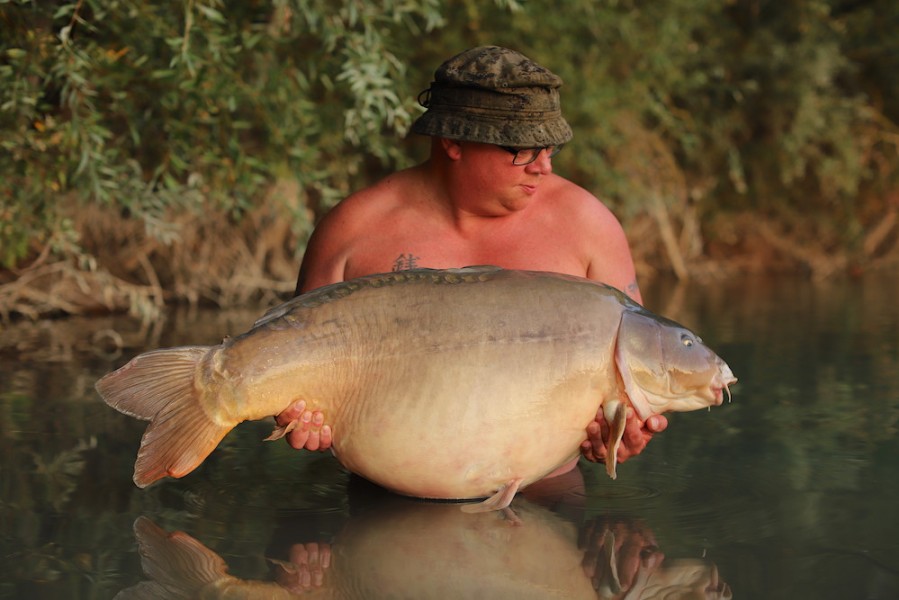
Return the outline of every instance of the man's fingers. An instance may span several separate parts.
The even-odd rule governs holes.
[[[604,449],[604,443],[602,437],[602,429],[600,423],[593,421],[586,427],[587,439],[582,442],[580,449],[583,456],[588,460],[592,462],[597,462],[602,459],[598,449]]]
[[[596,421],[592,421],[592,422],[588,424],[586,431],[587,432],[588,440],[587,441],[595,445],[602,445],[603,441],[602,428],[600,424]]]
[[[309,438],[310,432],[301,428],[298,428],[289,433],[286,438],[289,445],[295,449],[300,450],[304,448]]]
[[[668,425],[668,421],[666,417],[662,415],[652,415],[647,420],[645,425],[647,430],[653,433],[660,433],[666,430]]]
[[[280,424],[281,417],[287,414],[294,414],[295,428],[286,435],[287,443],[296,450],[304,449],[312,451],[329,449],[332,443],[332,432],[330,426],[324,425],[324,413],[316,411],[305,410],[305,402],[299,402],[293,404],[277,417]],[[295,412],[301,408],[303,412]]]
[[[583,456],[588,460],[592,462],[598,462],[599,458],[594,451],[594,447],[593,443],[589,440],[585,440],[580,446],[580,450]]]
[[[306,404],[305,400],[298,400],[289,405],[285,410],[275,417],[276,423],[280,426],[285,426],[292,421],[296,420],[306,409]]]
[[[633,453],[637,453],[645,447],[647,441],[643,431],[642,424],[638,419],[629,417],[626,426],[624,434],[625,444]]]

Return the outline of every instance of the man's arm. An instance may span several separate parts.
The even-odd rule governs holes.
[[[341,226],[343,219],[338,205],[320,221],[314,230],[307,245],[298,275],[295,296],[328,284],[343,281],[345,264]],[[319,411],[306,410],[306,399],[298,399],[276,417],[276,423],[283,428],[294,422],[293,429],[284,437],[290,446],[299,450],[304,448],[312,451],[329,449],[332,444],[332,431],[330,426],[325,423],[325,415]]]
[[[603,282],[621,290],[636,302],[642,304],[642,296],[636,280],[636,272],[627,238],[619,221],[604,205],[597,201],[598,208],[593,216],[591,240],[595,240],[590,247],[590,261],[587,274],[589,278]],[[620,463],[642,452],[654,434],[664,431],[669,423],[664,415],[652,415],[644,422],[637,417],[633,409],[629,407],[625,430],[617,456]],[[600,406],[595,419],[587,428],[588,439],[581,446],[582,455],[592,462],[604,462],[606,458],[610,429]]]
[[[298,274],[295,296],[326,285],[343,281],[345,272],[348,237],[352,232],[351,223],[344,215],[347,211],[339,204],[324,216],[314,229],[307,244]]]
[[[589,218],[583,221],[587,223],[584,238],[588,258],[587,277],[614,287],[622,291],[635,301],[642,304],[642,296],[636,278],[636,272],[629,244],[622,226],[612,212],[594,197],[593,201],[595,205]]]

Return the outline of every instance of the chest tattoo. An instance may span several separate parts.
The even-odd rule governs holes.
[[[420,257],[416,256],[411,253],[404,253],[396,257],[393,262],[391,270],[394,272],[417,268]]]

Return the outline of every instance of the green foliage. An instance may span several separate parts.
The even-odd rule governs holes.
[[[401,142],[417,112],[416,97],[442,59],[475,44],[497,43],[521,50],[564,77],[563,107],[575,130],[575,141],[556,160],[558,170],[608,200],[625,216],[645,210],[648,193],[696,206],[706,215],[722,209],[753,210],[791,222],[809,219],[850,245],[864,226],[861,215],[879,212],[858,202],[860,197],[881,197],[897,186],[899,96],[896,83],[899,7],[888,0],[848,3],[837,0],[798,0],[794,2],[570,0],[562,11],[555,1],[400,0],[275,0],[271,2],[79,0],[44,3],[0,1],[0,260],[7,268],[56,239],[74,239],[66,213],[74,203],[103,202],[147,223],[151,234],[166,237],[166,211],[226,210],[236,219],[262,200],[276,179],[296,180],[302,206],[293,206],[297,232],[308,227],[306,208],[316,214],[384,172],[413,163],[423,151]]]
[[[120,207],[126,214],[154,223],[171,207],[194,212],[210,205],[242,215],[277,177],[295,177],[310,204],[331,204],[357,183],[369,155],[389,164],[403,162],[394,138],[404,134],[412,120],[413,98],[395,83],[405,79],[403,63],[394,53],[396,31],[424,33],[441,22],[434,2],[386,2],[377,7],[363,1],[325,2],[224,3],[219,0],[156,3],[80,0],[76,2],[0,4],[4,33],[0,48],[0,146],[3,264],[11,266],[28,252],[29,242],[40,241],[59,226],[59,211],[69,202],[100,202]]]
[[[843,224],[852,217],[852,206],[864,186],[897,184],[896,126],[883,116],[898,114],[899,102],[883,93],[894,86],[894,78],[872,68],[886,61],[896,62],[895,26],[899,23],[899,10],[886,3],[865,3],[836,12],[843,3],[826,0],[811,0],[788,3],[763,3],[678,0],[660,3],[628,1],[594,3],[584,0],[567,3],[564,13],[530,3],[514,20],[507,42],[524,39],[533,46],[533,54],[560,72],[565,80],[564,106],[574,126],[579,156],[571,166],[590,184],[627,204],[642,201],[634,192],[634,175],[623,181],[614,159],[615,150],[630,147],[639,131],[661,137],[689,196],[734,208],[751,207],[770,213],[818,211]],[[659,170],[657,151],[642,153],[643,177],[657,185],[666,172]],[[883,20],[869,38],[859,36],[876,13]],[[870,93],[876,89],[889,105],[876,106]],[[860,43],[871,50],[862,57],[855,47]]]

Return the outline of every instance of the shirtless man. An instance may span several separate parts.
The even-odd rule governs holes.
[[[446,268],[488,264],[514,269],[552,271],[590,278],[617,287],[642,304],[630,250],[622,227],[610,210],[588,191],[552,172],[552,158],[573,135],[561,114],[558,90],[562,79],[515,51],[497,47],[478,47],[447,60],[436,72],[431,87],[420,95],[427,110],[412,126],[412,132],[432,136],[430,159],[419,165],[390,175],[383,180],[344,199],[320,221],[309,241],[298,277],[297,293],[364,275],[419,267]],[[300,401],[276,417],[281,426],[298,419],[300,425],[287,436],[292,447],[312,450],[330,448],[332,433],[320,413],[308,412]],[[619,462],[641,452],[653,434],[667,428],[667,419],[657,414],[643,423],[630,411]],[[601,411],[587,429],[588,439],[582,445],[582,454],[591,461],[604,461],[608,427]],[[577,458],[554,473],[571,471]]]

